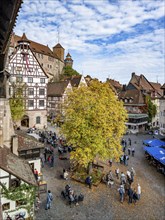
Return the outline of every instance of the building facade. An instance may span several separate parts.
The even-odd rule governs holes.
[[[64,55],[65,49],[59,43],[53,47],[53,50],[52,50],[47,46],[31,40],[28,41],[30,41],[30,45],[29,45],[31,50],[42,67],[48,76],[49,77],[49,81],[54,80],[54,81],[58,81],[62,72],[64,65]],[[11,38],[11,40],[9,50],[9,55],[8,62],[10,58],[15,51],[18,44],[18,42],[21,38],[20,36],[13,34]]]
[[[25,34],[23,34],[22,38],[18,41],[18,45],[16,46],[16,50],[10,58],[8,65],[8,71],[10,72],[9,87],[9,95],[12,97],[15,93],[17,89],[22,88],[23,93],[23,97],[25,101],[25,108],[26,112],[19,125],[27,127],[34,127],[42,129],[47,125],[47,89],[48,77],[44,70],[38,61],[35,55],[30,47],[30,41],[27,39]]]
[[[160,128],[159,130],[161,135],[164,136],[165,136],[165,83],[161,88],[163,92],[162,97],[160,99],[160,109],[159,118],[160,124]]]
[[[150,97],[152,102],[152,103],[156,105],[157,111],[156,115],[152,120],[151,124],[149,125],[152,127],[158,127],[159,125],[159,101],[161,96],[161,92],[160,87],[162,86],[158,83],[149,82],[145,77],[145,76],[141,74],[140,76],[135,74],[136,73],[132,73],[132,76],[130,81],[127,86],[123,84],[123,89],[119,94],[119,99],[123,101],[124,105],[127,110],[129,118],[128,119],[127,125],[129,130],[133,132],[136,132],[143,131],[147,128],[148,124],[148,119],[147,114],[148,110],[147,108],[146,97]]]
[[[31,185],[37,187],[37,183],[35,179],[34,175],[28,163],[15,155],[11,153],[9,149],[5,147],[1,148],[0,146],[0,156],[1,154],[0,161],[0,190],[2,190],[3,186],[5,186],[7,190],[13,189],[12,193],[14,197],[14,191],[23,184]],[[8,214],[12,219],[16,219],[15,216],[21,212],[25,213],[25,218],[29,218],[29,213],[28,213],[26,208],[24,207],[29,204],[22,203],[25,201],[24,200],[20,195],[19,199],[18,196],[14,198],[18,198],[16,199],[12,199],[12,200],[8,198],[3,194],[1,194],[1,203],[3,219],[7,219]],[[31,209],[33,213],[32,215],[34,215],[34,208],[33,203]]]

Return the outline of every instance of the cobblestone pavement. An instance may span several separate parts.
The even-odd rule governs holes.
[[[36,220],[112,220],[165,220],[165,178],[162,174],[158,173],[154,167],[150,166],[144,156],[142,141],[145,139],[151,139],[152,136],[146,135],[137,135],[139,136],[131,135],[125,137],[126,140],[131,137],[132,143],[137,140],[137,144],[135,147],[135,157],[130,157],[128,167],[126,167],[120,164],[113,164],[111,169],[113,172],[117,166],[124,172],[134,166],[136,173],[134,186],[136,187],[137,183],[140,183],[142,190],[141,200],[136,205],[132,204],[128,205],[128,199],[127,197],[122,205],[119,201],[119,195],[117,190],[120,182],[116,179],[113,188],[108,188],[102,183],[97,187],[95,187],[91,190],[84,185],[71,180],[66,181],[59,178],[63,168],[67,168],[69,165],[67,161],[58,160],[57,149],[55,149],[55,164],[54,168],[50,168],[47,164],[43,169],[44,178],[48,183],[48,187],[52,192],[54,197],[51,209],[49,210],[45,210],[46,194],[42,194],[40,208],[36,215]],[[68,183],[70,184],[77,194],[82,193],[85,195],[84,201],[77,206],[70,207],[61,197],[60,193]],[[105,165],[108,172],[110,170],[109,166]]]

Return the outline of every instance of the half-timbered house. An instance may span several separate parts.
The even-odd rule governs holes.
[[[47,75],[35,56],[30,47],[30,42],[24,33],[22,37],[18,42],[15,53],[11,57],[8,65],[8,69],[10,74],[9,94],[12,98],[16,90],[18,85],[18,87],[22,86],[23,91],[23,95],[25,102],[25,107],[26,113],[20,122],[22,126],[31,127],[35,126],[37,128],[43,128],[47,123],[47,89],[48,77]]]
[[[25,206],[28,205],[24,203],[24,199],[20,196],[19,200],[16,195],[15,199],[14,198],[14,190],[18,187],[22,185],[20,184],[25,184],[35,186],[37,187],[37,183],[35,179],[34,175],[29,165],[26,161],[19,158],[15,155],[11,153],[9,149],[5,147],[0,147],[0,190],[5,187],[9,191],[12,187],[13,193],[12,199],[6,198],[5,194],[1,193],[1,197],[0,199],[2,211],[3,219],[6,219],[8,215],[14,219],[15,219],[15,215],[21,212],[25,212],[25,218],[29,218],[29,215]]]
[[[47,92],[48,100],[48,105],[47,109],[48,111],[48,115],[52,118],[56,117],[62,113],[62,105],[67,95],[67,91],[71,90],[72,88],[71,84],[69,80],[65,81],[64,81],[48,83],[48,88]]]
[[[49,76],[49,80],[59,80],[61,74],[64,66],[64,57],[65,49],[59,43],[55,45],[51,50],[48,46],[49,45],[44,45],[38,42],[33,41],[30,39],[29,38],[30,43],[30,47],[33,52],[35,55],[38,61],[45,71],[48,76]],[[16,49],[15,49],[19,43],[21,36],[19,36],[14,33],[13,33],[11,37],[10,45],[9,50],[9,54],[8,52],[9,58],[14,53]]]

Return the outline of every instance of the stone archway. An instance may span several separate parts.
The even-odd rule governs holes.
[[[28,115],[24,115],[21,121],[21,126],[25,127],[29,127],[29,116]]]

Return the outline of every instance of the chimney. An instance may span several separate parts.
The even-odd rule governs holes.
[[[123,89],[121,90],[126,91],[126,84],[123,84]]]
[[[135,72],[132,72],[132,78],[135,74]]]

